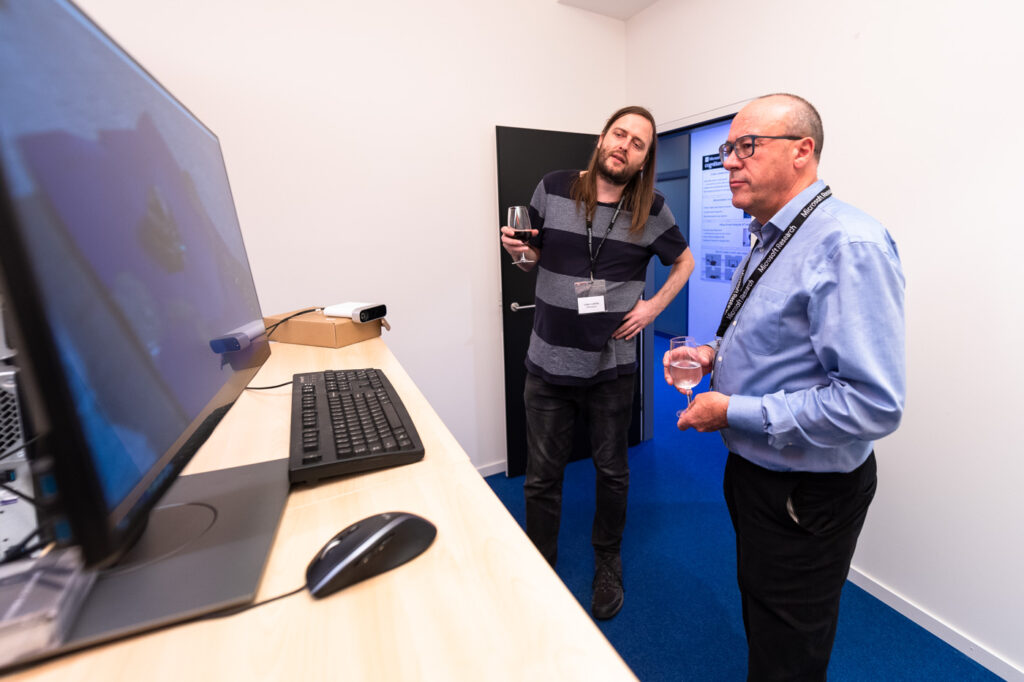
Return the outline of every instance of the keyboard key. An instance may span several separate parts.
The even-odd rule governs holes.
[[[390,425],[393,429],[402,426],[402,421],[393,405],[389,404],[384,407],[384,412]]]

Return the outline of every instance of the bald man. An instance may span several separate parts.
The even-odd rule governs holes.
[[[736,535],[737,570],[748,649],[748,680],[825,680],[838,618],[840,595],[877,481],[873,441],[894,432],[901,419],[905,398],[904,320],[904,279],[895,243],[883,226],[863,212],[832,197],[830,189],[816,176],[824,137],[819,114],[809,102],[795,95],[775,94],[753,100],[736,115],[720,154],[729,179],[733,205],[751,215],[751,252],[733,277],[733,288],[714,344],[701,347],[704,373],[712,373],[711,391],[698,395],[677,420],[680,430],[720,431],[729,451],[724,480],[724,493]]]

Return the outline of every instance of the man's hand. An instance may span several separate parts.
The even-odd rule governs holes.
[[[514,236],[515,232],[510,226],[501,226],[501,242],[503,247],[506,251],[514,260],[518,260],[521,253],[526,253],[528,259],[535,261],[538,260],[539,251],[531,247]],[[520,265],[521,268],[529,270],[533,267],[534,263]],[[535,229],[531,229],[531,235],[536,236],[539,231]]]
[[[702,345],[693,350],[701,363],[702,372],[702,376],[707,375],[711,370],[715,355],[714,349],[710,346],[706,345]],[[675,385],[670,373],[670,366],[672,358],[672,351],[667,351],[663,357],[664,378],[669,385]],[[692,395],[692,391],[688,389],[678,391],[681,393]]]
[[[649,300],[640,299],[624,318],[621,324],[612,335],[615,339],[632,339],[647,326],[668,306],[684,285],[694,269],[694,259],[688,246],[677,258],[673,263],[665,282],[655,295]]]
[[[681,430],[693,428],[700,432],[717,431],[728,427],[727,412],[730,397],[718,392],[711,391],[698,394],[692,401],[690,407],[681,413],[676,426]]]
[[[632,309],[625,316],[621,324],[611,336],[616,339],[624,339],[628,340],[634,337],[655,319],[661,311],[656,305],[650,301],[640,299]]]

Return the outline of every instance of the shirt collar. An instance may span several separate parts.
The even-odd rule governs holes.
[[[803,207],[826,186],[824,180],[817,180],[802,191],[792,199],[766,223],[762,225],[756,218],[752,220],[749,226],[750,233],[758,238],[758,243],[763,246],[772,242],[792,221]]]

